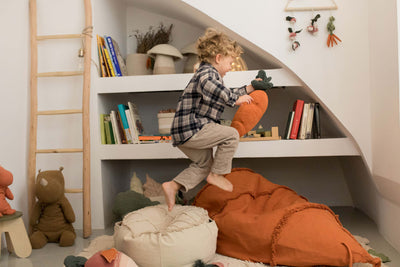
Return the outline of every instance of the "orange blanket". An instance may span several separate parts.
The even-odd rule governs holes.
[[[215,220],[219,228],[217,244],[217,252],[221,254],[244,260],[267,263],[273,266],[277,265],[302,266],[327,265],[332,266],[351,266],[354,262],[370,263],[377,267],[381,264],[379,258],[373,258],[354,238],[342,225],[335,214],[326,205],[311,203],[306,199],[287,187],[275,184],[249,169],[243,169],[237,168],[225,177],[232,182],[234,187],[233,192],[228,192],[208,184],[197,195],[194,204],[207,210],[211,218]]]

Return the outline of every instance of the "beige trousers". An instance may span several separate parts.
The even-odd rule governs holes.
[[[237,148],[239,140],[239,135],[236,129],[229,126],[225,126],[215,123],[208,123],[198,132],[186,142],[178,147],[192,162],[188,167],[176,176],[173,180],[183,186],[181,190],[186,192],[194,187],[207,177],[210,172],[223,175],[231,172],[232,164],[232,160]],[[217,147],[214,157],[213,156],[213,147]]]

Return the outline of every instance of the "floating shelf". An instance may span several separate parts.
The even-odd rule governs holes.
[[[266,158],[289,157],[309,157],[332,156],[359,156],[360,154],[358,150],[354,145],[350,138],[329,138],[325,139],[288,140],[259,141],[240,142],[234,158]],[[188,158],[178,149],[173,147],[171,143],[158,143],[154,144],[141,144],[107,145],[101,145],[99,151],[99,156],[101,160],[117,160],[163,159],[175,159]]]
[[[151,92],[172,91],[179,91],[184,89],[193,75],[192,73],[183,73],[179,74],[147,75],[113,77],[101,78],[95,79],[95,88],[98,94],[121,93]],[[265,71],[267,75],[272,77],[271,82],[276,86],[302,86],[301,82],[293,77],[293,75],[284,69],[270,69]],[[248,85],[256,76],[259,70],[246,71],[228,72],[224,78],[224,82],[227,87],[239,87],[246,84],[242,81],[247,81]]]

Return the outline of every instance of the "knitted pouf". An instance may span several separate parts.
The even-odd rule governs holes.
[[[115,224],[114,231],[115,248],[123,252],[133,259],[140,266],[146,267],[187,266],[192,266],[195,261],[199,259],[206,261],[215,255],[218,230],[216,223],[208,217],[208,213],[205,209],[193,206],[184,206],[176,205],[171,212],[168,212],[166,205],[158,205],[144,208],[127,214],[122,221]]]

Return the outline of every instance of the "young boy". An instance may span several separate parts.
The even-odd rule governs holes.
[[[171,129],[173,145],[179,148],[192,162],[189,167],[182,171],[173,180],[163,183],[162,186],[169,212],[175,204],[175,196],[178,190],[188,191],[196,186],[206,177],[207,182],[227,191],[233,191],[233,185],[223,175],[231,172],[232,159],[237,148],[239,140],[239,136],[237,130],[231,127],[218,124],[225,105],[231,107],[240,105],[244,103],[250,103],[253,99],[249,94],[255,89],[251,85],[230,89],[225,87],[222,79],[227,72],[231,70],[231,65],[235,58],[242,53],[241,47],[226,35],[209,27],[201,38],[197,39],[197,47],[200,64],[194,75],[180,97]],[[214,159],[213,157],[213,147],[217,147]]]

